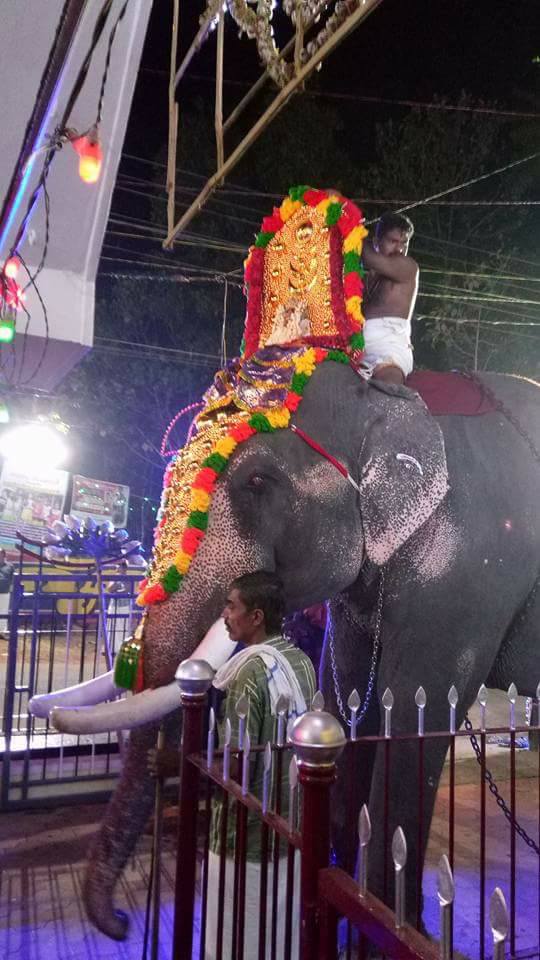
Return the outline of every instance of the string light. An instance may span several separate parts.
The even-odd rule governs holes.
[[[83,182],[91,184],[96,183],[99,178],[101,171],[103,159],[103,153],[100,141],[97,127],[93,126],[86,134],[71,139],[72,145],[79,157],[79,175]]]

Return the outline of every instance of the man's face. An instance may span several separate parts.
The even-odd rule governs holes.
[[[248,644],[260,628],[264,618],[261,609],[248,610],[242,599],[238,589],[234,588],[229,591],[223,613],[226,627],[231,639],[235,643]]]
[[[384,233],[378,242],[378,249],[381,254],[385,256],[407,255],[409,240],[407,233],[396,228]]]

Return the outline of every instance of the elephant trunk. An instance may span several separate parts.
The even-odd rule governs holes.
[[[122,940],[127,936],[128,920],[126,914],[114,908],[113,899],[115,885],[151,814],[155,785],[147,769],[147,751],[156,745],[158,725],[148,725],[133,731],[119,784],[109,804],[105,819],[98,834],[90,848],[83,897],[89,919],[106,935],[116,940]],[[177,713],[174,718],[175,726],[179,728],[179,718]]]

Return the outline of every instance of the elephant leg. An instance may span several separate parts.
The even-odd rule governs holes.
[[[129,923],[127,915],[123,911],[115,910],[113,901],[116,883],[140,836],[151,813],[155,790],[155,782],[147,772],[147,751],[156,745],[158,725],[148,725],[132,731],[127,756],[124,763],[120,782],[110,802],[103,822],[90,850],[83,896],[88,918],[104,933],[117,941],[126,938]],[[180,714],[176,711],[166,720],[166,739],[169,746],[179,737],[180,723]]]
[[[516,685],[519,693],[524,696],[534,697],[540,680],[539,652],[540,630],[540,576],[539,576],[524,604],[515,617],[503,641],[487,682],[488,686],[506,690],[513,681]]]
[[[330,603],[330,616],[327,626],[321,663],[320,682],[327,709],[337,717],[344,727],[346,723],[338,703],[338,691],[342,703],[343,711],[348,719],[347,699],[354,688],[358,690],[363,706],[367,688],[372,646],[372,642],[365,618],[361,617],[350,596],[343,594]],[[373,764],[375,759],[375,748],[371,743],[353,748],[348,748],[338,763],[338,779],[332,795],[332,843],[337,862],[344,869],[353,874],[357,852],[357,834],[356,827],[359,812],[363,804],[368,802]],[[376,691],[374,689],[369,708],[357,731],[359,737],[378,733],[379,713]],[[335,665],[335,672],[332,667],[332,659]]]

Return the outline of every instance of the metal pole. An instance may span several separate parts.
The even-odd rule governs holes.
[[[234,168],[247,150],[284,106],[295,91],[323,61],[356,26],[359,22],[379,4],[382,0],[361,0],[356,9],[327,40],[313,56],[278,94],[270,105],[223,164],[208,181],[190,206],[167,236],[163,243],[164,249],[172,249],[175,239],[199,211],[216,188]]]
[[[159,952],[159,922],[161,875],[161,851],[163,816],[163,793],[164,781],[161,776],[156,781],[154,815],[153,848],[152,899],[152,929],[151,950],[150,954],[151,960],[158,960]],[[157,741],[157,751],[163,750],[165,745],[165,731],[163,725],[159,731]]]
[[[300,960],[318,960],[319,930],[318,875],[320,869],[328,866],[330,857],[330,789],[336,778],[336,762],[346,743],[344,731],[337,720],[330,714],[323,711],[313,711],[305,714],[296,721],[292,731],[291,738],[298,766],[299,780],[303,789],[301,833],[301,897]]]
[[[198,808],[200,775],[198,768],[189,759],[192,754],[203,749],[203,723],[208,691],[215,671],[204,661],[186,660],[179,668],[176,676],[180,687],[183,712],[182,737],[180,753],[179,822],[175,892],[173,944],[172,960],[192,960],[192,948],[196,870],[197,836],[196,828]]]
[[[176,85],[175,81],[179,23],[179,0],[173,0],[173,15],[171,41],[169,90],[168,94],[169,106],[169,122],[167,168],[167,192],[168,198],[167,211],[168,231],[174,227],[175,211],[176,166],[178,131],[178,105],[175,98]]]

